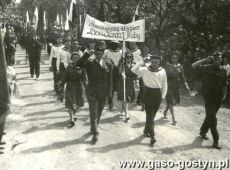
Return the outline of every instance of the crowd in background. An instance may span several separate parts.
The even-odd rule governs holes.
[[[163,80],[158,80],[162,84],[161,88],[167,87],[165,94],[162,98],[158,96],[149,96],[149,99],[157,99],[161,104],[161,99],[166,99],[166,107],[163,115],[167,120],[167,111],[169,110],[172,116],[173,126],[177,123],[174,111],[174,106],[180,102],[180,90],[185,94],[194,95],[201,93],[202,74],[199,71],[192,69],[192,63],[208,57],[222,56],[222,65],[227,72],[228,78],[227,90],[225,92],[225,105],[230,106],[230,45],[229,43],[224,41],[223,37],[209,34],[188,32],[181,26],[174,30],[167,40],[160,44],[160,48],[155,48],[148,44],[143,43],[127,42],[125,51],[123,51],[121,42],[115,41],[89,40],[82,40],[77,29],[66,31],[62,28],[54,24],[49,27],[43,37],[39,37],[36,33],[35,25],[29,25],[23,26],[23,22],[19,20],[12,22],[4,20],[0,26],[6,30],[4,45],[7,65],[11,66],[15,65],[15,52],[18,43],[26,51],[29,62],[31,78],[39,80],[40,74],[41,49],[46,49],[49,56],[50,69],[53,73],[54,85],[54,91],[56,92],[58,101],[62,102],[65,101],[65,105],[68,110],[70,117],[69,127],[72,127],[77,119],[76,112],[84,105],[83,92],[85,86],[89,104],[91,127],[91,131],[94,135],[92,141],[96,143],[98,135],[97,126],[99,122],[102,111],[107,102],[110,109],[113,109],[114,97],[114,92],[116,92],[118,101],[121,101],[120,105],[121,115],[126,121],[130,118],[128,110],[128,104],[134,102],[142,106],[142,110],[146,110],[146,126],[144,132],[145,136],[153,136],[152,130],[149,124],[154,123],[148,120],[153,120],[155,115],[147,114],[148,110],[158,110],[159,105],[154,108],[145,100],[144,91],[146,91],[146,79],[135,66],[140,62],[144,62],[146,67],[153,66],[153,60],[160,60],[160,66],[163,67],[167,76],[167,86]],[[98,60],[102,70],[92,61]],[[150,89],[149,93],[158,93]],[[155,143],[155,139],[151,138],[151,143]],[[156,71],[163,76],[165,75],[158,70]],[[124,90],[124,80],[126,85]],[[138,87],[138,94],[134,94],[136,93]],[[105,100],[108,96],[108,101]],[[122,57],[124,52],[124,58]]]

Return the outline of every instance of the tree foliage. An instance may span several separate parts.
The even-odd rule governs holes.
[[[194,34],[198,34],[203,33],[206,40],[210,34],[217,36],[229,34],[230,22],[230,4],[229,0],[154,0],[81,0],[76,0],[78,5],[78,14],[83,15],[85,12],[94,17],[97,17],[99,12],[104,12],[104,16],[106,21],[114,23],[127,23],[131,22],[137,5],[140,3],[139,10],[140,18],[145,18],[146,22],[146,41],[149,42],[154,39],[155,46],[158,47],[163,43],[177,30],[180,25],[188,32],[192,32]],[[47,13],[48,18],[51,23],[55,21],[57,13],[61,14],[65,16],[66,11],[69,7],[71,0],[22,0],[19,9],[25,13],[28,9],[31,17],[36,6],[43,4],[44,9]],[[103,3],[103,11],[100,11]]]
[[[9,5],[12,3],[14,4],[15,2],[15,0],[1,0],[0,2],[0,6],[3,10],[4,9]]]

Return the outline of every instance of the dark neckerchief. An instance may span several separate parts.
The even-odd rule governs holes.
[[[76,70],[80,69],[81,68],[72,63],[70,63],[69,66],[71,69]]]
[[[70,50],[70,48],[65,47],[61,48],[65,51],[69,52]]]
[[[159,66],[157,70],[153,70],[151,66],[150,66],[148,67],[147,67],[149,71],[153,72],[157,72],[161,70],[163,68]]]

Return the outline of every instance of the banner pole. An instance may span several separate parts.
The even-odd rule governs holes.
[[[123,99],[123,105],[125,108],[126,100],[126,85],[125,78],[123,78],[123,92],[124,92],[123,96],[124,94]],[[123,73],[125,76],[125,42],[123,39],[123,51],[122,56],[123,54],[122,58],[123,62]],[[126,123],[127,114],[126,110],[125,113],[124,120]]]

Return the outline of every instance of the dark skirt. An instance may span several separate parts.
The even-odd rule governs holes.
[[[126,93],[126,100],[127,102],[131,102],[132,103],[135,97],[134,81],[134,80],[128,77],[126,77],[126,82],[125,80],[126,85],[126,89],[125,87]],[[123,101],[124,99],[124,83],[122,78],[120,78],[118,84],[117,99]]]
[[[179,103],[180,103],[180,96],[179,89],[180,89],[178,80],[176,79],[168,79],[168,88],[166,98],[166,103],[168,104],[175,105]]]
[[[84,106],[83,89],[83,84],[80,82],[67,82],[65,94],[65,107],[73,110],[77,110],[79,108]]]

